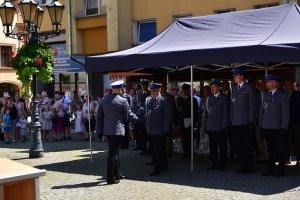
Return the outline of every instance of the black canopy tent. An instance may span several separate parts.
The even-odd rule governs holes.
[[[251,67],[264,68],[266,63],[275,63],[270,67],[275,67],[284,64],[293,64],[300,63],[300,25],[300,8],[294,3],[274,7],[255,10],[233,12],[208,16],[178,19],[171,24],[167,29],[151,40],[145,43],[130,49],[104,55],[86,57],[86,69],[87,73],[100,72],[125,71],[131,70],[136,71],[141,69],[158,68],[162,68],[170,72],[183,69],[190,68],[191,76],[191,84],[193,84],[193,70],[197,69],[214,71],[237,67]],[[193,122],[191,130],[191,139],[193,142]],[[191,171],[193,171],[193,155],[191,161]],[[193,101],[191,101],[191,110],[193,110]],[[179,66],[189,66],[187,67],[177,67]],[[193,144],[191,150],[193,153]]]

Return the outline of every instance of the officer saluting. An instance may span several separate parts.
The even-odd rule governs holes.
[[[146,123],[147,131],[150,136],[152,148],[153,162],[153,171],[149,176],[155,176],[161,174],[159,173],[167,169],[168,169],[168,165],[167,161],[165,144],[166,138],[168,134],[170,124],[169,119],[170,118],[168,101],[165,97],[161,96],[161,84],[155,83],[150,84],[150,88],[152,95],[146,99],[145,107],[146,109]]]
[[[268,162],[268,166],[267,170],[263,174],[263,176],[266,176],[275,174],[275,162],[279,161],[278,168],[278,172],[277,176],[282,178],[285,174],[285,164],[287,148],[287,141],[289,114],[289,105],[288,94],[284,93],[278,89],[279,82],[279,77],[269,74],[266,77],[267,82],[266,84],[268,91],[263,93],[261,106],[260,107],[260,121],[259,125],[262,129],[262,132],[266,139],[267,149],[269,158]]]
[[[125,135],[124,123],[129,119],[134,120],[138,120],[139,118],[131,112],[130,107],[127,100],[121,96],[123,93],[124,85],[124,81],[117,81],[111,84],[112,88],[112,94],[108,96],[104,97],[99,107],[97,114],[97,123],[96,125],[97,133],[101,135],[105,135],[107,137],[109,149],[107,163],[107,184],[115,184],[120,182],[119,180],[127,177],[122,175],[120,171],[119,160],[119,151],[123,138]],[[136,115],[141,116],[144,114],[142,108]]]
[[[235,142],[235,146],[236,152],[240,161],[241,166],[237,173],[241,173],[248,174],[253,172],[254,164],[254,159],[253,134],[252,130],[254,126],[256,113],[256,99],[254,93],[254,89],[249,84],[245,82],[244,77],[244,69],[234,69],[234,81],[236,84],[232,89],[230,118],[232,123],[231,131],[232,131]]]
[[[221,91],[222,83],[217,80],[213,80],[211,85],[211,89],[212,95],[210,95],[206,103],[206,107],[204,116],[204,127],[208,133],[209,139],[210,154],[211,162],[211,166],[206,170],[215,170],[219,169],[221,171],[225,171],[227,162],[227,134],[226,130],[228,129],[229,117],[229,108],[228,99],[225,94],[220,92]],[[220,157],[218,160],[218,152],[220,152]]]

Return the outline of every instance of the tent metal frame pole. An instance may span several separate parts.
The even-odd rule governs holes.
[[[167,72],[167,77],[166,75],[167,81],[167,92],[169,92],[169,72]]]
[[[193,91],[193,66],[190,66],[191,80],[191,89],[190,87],[191,91],[190,90],[191,94],[191,172],[195,171],[194,170],[194,151],[193,153],[194,147],[193,137],[194,125],[194,118],[193,113],[194,107],[193,98],[194,100]]]
[[[86,82],[87,94],[88,98],[87,98],[88,114],[88,121],[89,133],[89,137],[90,153],[90,161],[92,164],[93,160],[93,157],[92,142],[91,125],[91,121],[90,108],[90,101],[89,86],[89,76],[87,72],[86,74]]]

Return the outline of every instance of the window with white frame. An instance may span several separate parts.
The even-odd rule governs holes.
[[[86,5],[86,16],[96,15],[100,14],[100,0],[86,0],[85,7]]]
[[[150,40],[156,36],[157,35],[157,31],[156,26],[157,25],[156,21],[152,20],[150,21],[144,21],[136,22],[134,28],[134,44],[136,45],[141,44]],[[138,34],[135,34],[136,33]]]
[[[268,8],[269,7],[277,6],[280,4],[278,3],[270,3],[272,4],[268,4],[256,5],[255,4],[254,9]]]
[[[1,46],[1,67],[11,67],[11,63],[10,59],[12,51],[12,47],[10,46]]]
[[[41,6],[47,5],[52,3],[54,1],[52,0],[37,0],[36,2]]]
[[[230,12],[234,12],[237,10],[234,8],[229,8],[231,9],[226,9],[216,10],[215,9],[214,14],[220,14]]]

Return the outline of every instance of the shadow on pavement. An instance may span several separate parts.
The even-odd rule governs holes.
[[[155,182],[187,186],[224,190],[237,191],[261,195],[269,195],[281,193],[285,191],[298,189],[300,185],[300,169],[296,167],[287,167],[287,177],[282,178],[270,177],[262,177],[260,173],[264,170],[264,165],[256,165],[256,172],[250,175],[244,175],[236,174],[235,171],[238,167],[237,164],[230,163],[226,172],[212,171],[206,171],[206,167],[210,164],[208,160],[196,156],[194,165],[196,170],[192,173],[190,171],[190,160],[183,160],[178,156],[174,156],[169,159],[170,170],[167,171],[156,177],[150,177],[149,175],[152,170],[152,166],[146,166],[146,163],[150,161],[152,157],[146,156],[140,156],[137,151],[126,150],[122,150],[120,156],[122,174],[126,174],[129,180],[148,182]],[[78,160],[37,166],[37,168],[66,173],[98,176],[103,177],[106,173],[106,164],[107,152],[98,152],[94,154],[94,162],[90,163],[90,158],[85,158]],[[91,182],[72,185],[55,186],[51,189],[54,189],[88,187],[95,187],[102,182]]]

